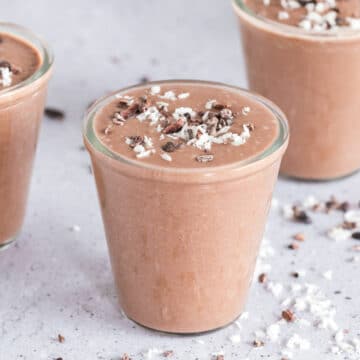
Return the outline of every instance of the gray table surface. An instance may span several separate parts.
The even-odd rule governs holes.
[[[89,171],[89,157],[81,149],[81,117],[88,103],[106,92],[137,82],[145,75],[153,80],[171,78],[194,78],[214,80],[245,86],[244,69],[235,19],[228,1],[215,0],[179,1],[151,0],[145,1],[97,0],[57,1],[34,0],[30,1],[13,0],[0,8],[2,20],[23,24],[45,37],[52,46],[56,55],[55,72],[49,90],[48,104],[66,110],[66,120],[61,122],[44,119],[36,161],[25,225],[16,245],[0,254],[0,360],[27,359],[106,359],[119,360],[123,353],[129,353],[133,359],[162,358],[156,353],[165,350],[174,350],[174,359],[210,359],[213,353],[224,352],[226,359],[280,359],[287,339],[296,332],[310,341],[310,350],[293,350],[294,359],[360,359],[360,354],[329,354],[335,331],[317,328],[309,314],[310,326],[300,322],[282,325],[279,340],[272,342],[265,338],[265,347],[254,348],[251,343],[260,334],[253,331],[264,329],[279,319],[282,301],[287,295],[288,284],[294,282],[288,274],[292,271],[306,270],[306,274],[297,282],[317,284],[336,308],[335,318],[340,330],[346,329],[345,339],[359,338],[360,326],[359,307],[359,266],[353,247],[355,240],[333,241],[323,234],[343,219],[339,211],[328,215],[315,215],[315,226],[303,226],[284,219],[275,206],[269,220],[267,236],[275,253],[262,259],[271,280],[285,287],[278,300],[258,282],[253,284],[247,307],[249,318],[240,320],[241,329],[235,325],[207,335],[186,337],[161,334],[144,329],[127,320],[118,309],[93,179]],[[275,195],[281,205],[301,201],[311,194],[324,201],[332,194],[354,202],[360,200],[359,174],[343,180],[325,183],[305,183],[279,179]],[[307,239],[296,252],[287,249],[291,236],[298,231],[304,231]],[[322,274],[332,270],[332,280],[326,279]],[[65,337],[63,344],[56,340],[59,333]]]

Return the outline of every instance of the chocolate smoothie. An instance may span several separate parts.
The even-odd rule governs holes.
[[[273,100],[284,110],[289,120],[292,135],[289,147],[282,163],[281,172],[288,175],[301,178],[322,180],[336,178],[352,173],[360,168],[360,142],[358,141],[360,105],[358,98],[360,91],[360,0],[233,0],[234,7],[239,20],[250,88]]]
[[[32,166],[37,140],[39,127],[43,112],[47,85],[50,74],[49,70],[51,66],[52,59],[42,42],[28,31],[16,25],[0,24],[0,215],[0,249],[11,243],[20,229],[23,221]]]
[[[170,81],[128,88],[98,101],[89,111],[85,122],[84,139],[91,156],[108,243],[111,261],[121,304],[128,317],[145,326],[159,330],[178,333],[193,333],[219,328],[233,321],[241,312],[244,306],[266,220],[272,193],[281,159],[287,145],[288,134],[286,121],[278,108],[263,98],[240,89],[220,84],[194,81]]]

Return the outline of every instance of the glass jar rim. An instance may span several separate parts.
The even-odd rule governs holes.
[[[40,53],[41,59],[41,64],[39,68],[30,76],[24,80],[13,86],[10,86],[0,90],[0,98],[2,98],[20,90],[21,89],[35,82],[49,72],[52,66],[54,61],[54,56],[52,51],[48,44],[41,38],[35,34],[30,30],[22,26],[12,23],[0,22],[0,34],[5,33],[25,41],[35,48]]]
[[[174,80],[155,81],[144,84],[139,84],[124,88],[102,97],[93,103],[86,113],[84,118],[83,129],[83,135],[85,140],[97,151],[115,160],[128,165],[136,166],[140,168],[169,173],[211,173],[227,169],[243,167],[256,163],[270,156],[287,144],[289,136],[289,127],[286,117],[279,107],[267,99],[257,94],[236,86],[224,84],[225,83],[197,80]],[[138,89],[144,87],[167,85],[168,84],[175,84],[212,86],[235,91],[260,103],[268,109],[275,117],[278,123],[278,135],[274,141],[262,152],[247,159],[223,165],[200,168],[193,167],[185,168],[177,168],[155,165],[131,159],[118,153],[114,152],[101,142],[96,134],[93,125],[96,116],[101,109],[114,100],[120,95],[132,90]]]
[[[308,30],[298,27],[280,23],[278,22],[256,13],[252,10],[246,5],[244,0],[232,0],[233,6],[236,12],[241,12],[262,23],[266,25],[273,30],[284,34],[293,35],[297,35],[309,39],[319,40],[320,39],[324,41],[327,40],[334,41],[341,39],[351,39],[355,37],[360,36],[360,30],[356,29],[346,28],[337,28],[336,31],[326,30],[322,31]]]

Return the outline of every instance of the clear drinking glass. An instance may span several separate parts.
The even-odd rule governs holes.
[[[215,329],[228,324],[238,317],[243,310],[252,276],[281,160],[288,143],[288,127],[283,113],[272,103],[260,96],[227,85],[189,80],[175,83],[211,85],[220,89],[236,91],[265,105],[276,117],[279,129],[277,138],[263,153],[243,161],[227,165],[208,168],[174,169],[136,162],[111,151],[101,143],[94,130],[94,119],[101,109],[116,98],[117,93],[126,93],[133,88],[125,89],[98,100],[87,113],[84,126],[84,141],[91,157],[106,234],[112,266],[121,306],[129,318],[149,328],[176,333],[196,333]],[[146,85],[164,85],[164,81]]]
[[[285,113],[288,119],[292,136],[280,170],[283,174],[304,179],[325,180],[344,176],[360,169],[360,143],[358,137],[360,130],[359,116],[360,112],[360,31],[345,28],[322,32],[309,31],[293,26],[278,23],[256,14],[241,0],[233,0],[233,6],[239,22],[243,48],[246,62],[247,74],[250,89],[259,93],[275,102]]]
[[[53,56],[48,46],[35,35],[28,30],[20,26],[6,23],[0,23],[0,32],[16,37],[32,45],[39,53],[41,57],[41,64],[37,71],[27,79],[17,85],[0,90],[0,249],[5,247],[14,241],[21,228],[24,217],[33,162],[40,124],[43,114],[48,82],[50,77],[53,60]]]

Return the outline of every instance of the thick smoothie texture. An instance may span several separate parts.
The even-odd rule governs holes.
[[[46,53],[40,46],[40,41],[35,38],[24,29],[15,25],[0,24],[0,215],[0,248],[5,246],[12,242],[20,230],[24,216],[33,160],[36,147],[39,127],[43,112],[49,74],[48,69],[50,65]]]
[[[241,90],[220,84],[192,81],[173,81],[135,87],[122,91],[96,103],[87,116],[84,139],[91,156],[114,274],[121,305],[128,317],[145,326],[159,330],[178,333],[200,332],[218,328],[228,324],[239,316],[245,303],[281,159],[287,145],[287,125],[281,111],[267,100]]]
[[[289,147],[282,163],[281,170],[284,174],[300,178],[320,180],[337,178],[351,173],[360,168],[360,146],[358,140],[360,104],[357,97],[360,90],[360,2],[356,0],[320,0],[316,1],[280,0],[234,0],[234,7],[239,20],[250,88],[271,99],[281,107],[288,117],[292,135]]]

